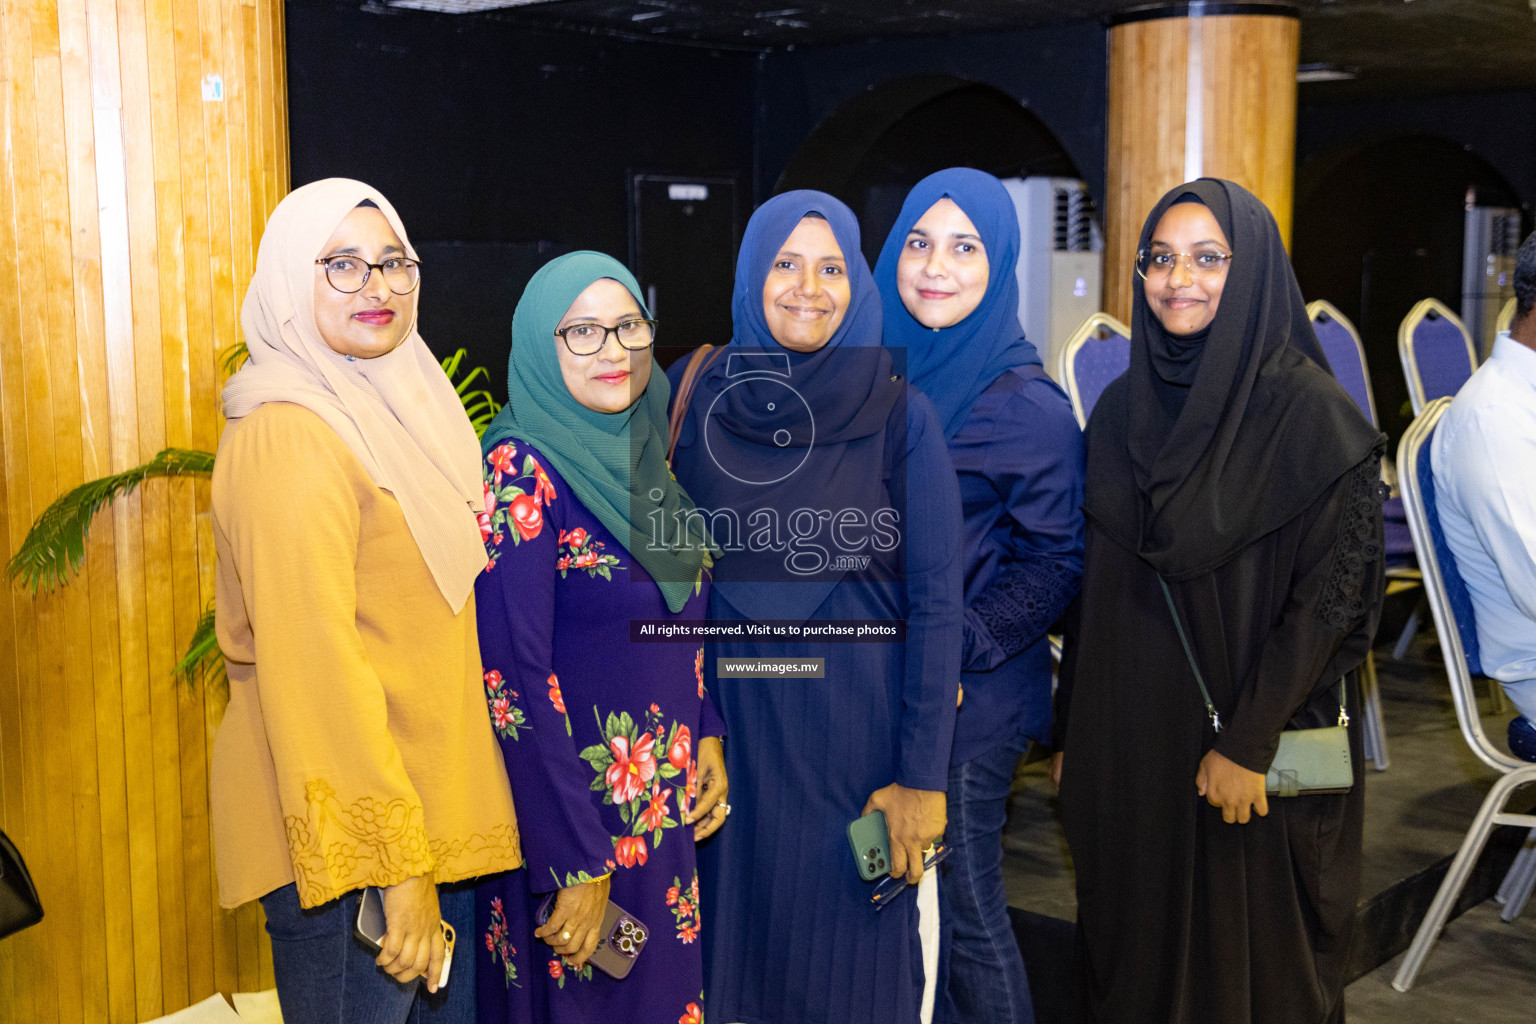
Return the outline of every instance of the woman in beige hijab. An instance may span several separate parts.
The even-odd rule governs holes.
[[[268,222],[241,317],[251,358],[224,389],[225,428],[212,480],[218,638],[228,665],[231,701],[214,745],[211,794],[221,904],[231,907],[259,897],[266,913],[283,1013],[288,1024],[474,1019],[474,986],[467,949],[444,990],[447,924],[473,932],[472,890],[449,884],[521,865],[510,789],[487,717],[475,622],[473,583],[486,562],[476,515],[484,503],[477,439],[450,382],[415,330],[420,270],[399,218],[383,195],[356,180],[328,179],[301,187],[282,201]],[[363,888],[379,887],[387,930],[379,952],[352,937]]]

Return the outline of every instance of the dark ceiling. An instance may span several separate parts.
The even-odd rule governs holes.
[[[549,0],[469,18],[486,17],[534,26],[593,31],[639,39],[755,49],[847,43],[880,37],[990,32],[1101,18],[1146,4],[1147,0],[843,0],[797,4],[786,0]],[[1326,64],[1357,72],[1355,81],[1307,84],[1303,100],[1388,95],[1419,95],[1452,91],[1536,88],[1536,0],[1299,0],[1302,16],[1301,64]]]

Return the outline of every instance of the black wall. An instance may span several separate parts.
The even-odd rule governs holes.
[[[1432,296],[1459,313],[1461,304],[1465,196],[1472,189],[1480,205],[1525,207],[1527,229],[1536,192],[1536,93],[1497,93],[1330,104],[1307,103],[1305,88],[1298,120],[1298,165],[1292,257],[1306,299],[1328,299],[1355,323],[1365,345],[1381,426],[1395,441],[1413,418],[1397,351],[1398,324],[1417,301]]]
[[[1031,110],[1058,139],[1095,198],[1102,195],[1104,182],[1107,45],[1105,30],[1095,21],[1005,33],[877,40],[855,44],[776,51],[763,57],[756,122],[758,200],[767,198],[787,164],[816,125],[851,98],[881,84],[918,75],[943,74],[996,87]]]
[[[286,8],[292,177],[295,186],[325,176],[354,176],[376,186],[394,203],[424,260],[421,332],[440,356],[466,346],[472,364],[490,367],[498,396],[502,392],[512,310],[528,276],[553,254],[590,247],[629,260],[628,172],[737,177],[743,224],[751,209],[755,54],[635,43],[576,33],[528,31],[489,18],[402,11],[370,12],[353,5],[289,2]],[[733,253],[709,253],[698,258],[731,260]]]

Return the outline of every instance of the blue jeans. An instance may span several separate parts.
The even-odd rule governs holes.
[[[945,982],[935,1017],[947,1024],[1034,1024],[1034,1015],[1025,968],[1011,927],[1001,868],[1001,835],[1006,819],[1006,806],[1017,761],[1028,745],[1028,738],[1020,734],[970,761],[951,767],[947,800],[947,842],[952,850],[941,868],[940,889],[942,930],[940,981]]]
[[[301,909],[294,884],[290,884],[261,898],[272,948],[277,988],[285,1024],[474,1024],[476,1016],[473,884],[440,885],[438,891],[441,914],[456,931],[456,946],[448,987],[431,995],[420,980],[401,985],[374,964],[374,955],[353,934],[360,892],[354,891],[312,910]]]

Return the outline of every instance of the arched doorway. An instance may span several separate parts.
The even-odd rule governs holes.
[[[887,82],[849,99],[810,133],[778,179],[774,193],[800,188],[824,190],[847,202],[861,221],[864,253],[873,263],[910,187],[926,175],[949,166],[972,166],[1003,177],[1042,175],[1072,178],[1080,176],[1066,150],[1042,121],[1013,97],[992,86],[948,75],[921,75]]]
[[[1492,165],[1462,144],[1437,136],[1413,135],[1342,146],[1308,159],[1298,168],[1292,260],[1305,298],[1329,300],[1356,324],[1365,346],[1381,425],[1395,443],[1412,418],[1396,345],[1399,322],[1419,299],[1434,297],[1457,311],[1461,308],[1466,205],[1520,207],[1518,194]]]

